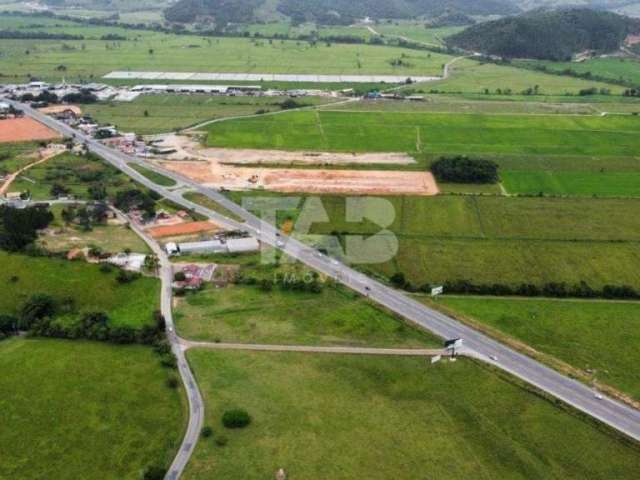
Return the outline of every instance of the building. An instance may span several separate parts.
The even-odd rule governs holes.
[[[229,253],[240,253],[258,251],[260,248],[260,246],[257,239],[253,237],[247,237],[245,238],[232,238],[227,240],[227,248]]]

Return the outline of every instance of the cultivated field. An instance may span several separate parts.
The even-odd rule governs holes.
[[[286,98],[282,97],[246,97],[210,96],[196,95],[192,96],[182,95],[143,95],[131,102],[114,102],[93,104],[84,107],[85,112],[101,123],[108,123],[113,124],[123,131],[145,135],[179,130],[212,119],[238,116],[253,115],[260,111],[265,112],[281,110],[280,104]],[[309,97],[298,101],[302,104],[315,105],[333,101],[329,98],[319,97]]]
[[[635,366],[640,359],[636,346],[640,340],[640,303],[543,299],[456,297],[444,296],[438,303],[527,344],[540,352],[553,356],[585,372],[590,372],[589,376],[594,382],[609,384],[636,399],[640,400],[640,375]]]
[[[170,390],[165,384],[170,371],[160,365],[158,356],[148,347],[132,346],[117,346],[94,342],[15,338],[0,342],[0,392],[0,418],[2,425],[0,432],[0,478],[13,479],[70,478],[139,479],[144,469],[151,465],[168,466],[180,443],[182,430],[186,419],[185,404],[179,390]]]
[[[113,326],[128,326],[136,328],[153,323],[152,313],[158,308],[160,284],[156,279],[146,277],[140,278],[131,283],[123,285],[117,283],[115,270],[109,273],[101,272],[98,265],[63,260],[44,257],[36,257],[0,252],[0,282],[3,286],[3,292],[0,296],[0,314],[17,315],[22,304],[33,294],[44,293],[50,295],[64,304],[68,303],[72,311],[63,315],[61,321],[72,320],[78,312],[93,311],[107,312]]]
[[[54,131],[30,118],[17,118],[0,120],[0,143],[37,141],[42,140],[52,140],[62,138],[60,134]]]
[[[452,65],[449,78],[441,81],[413,85],[408,88],[426,91],[435,90],[440,92],[459,93],[482,93],[487,89],[494,95],[498,88],[503,94],[509,89],[513,94],[517,94],[529,88],[534,88],[537,84],[541,95],[577,95],[580,90],[593,87],[609,89],[612,94],[620,94],[625,88],[605,83],[580,79],[569,77],[543,73],[506,66],[490,64],[483,64],[467,59],[459,61]]]
[[[597,479],[632,478],[640,463],[637,448],[608,435],[587,420],[566,412],[470,361],[444,362],[431,366],[422,358],[383,358],[298,354],[219,352],[196,350],[187,353],[207,403],[206,422],[214,428],[214,438],[200,441],[184,477],[191,479],[262,479],[272,477],[280,467],[292,478],[377,479],[414,478],[418,471],[426,478],[486,478],[541,479],[584,478]],[[221,413],[230,408],[244,408],[254,417],[251,425],[241,430],[225,431],[220,422]],[[215,436],[228,438],[227,446],[219,447],[214,443]]]
[[[448,114],[430,113],[371,113],[324,111],[294,112],[282,115],[233,120],[210,125],[206,144],[217,147],[336,151],[382,151],[436,154],[469,153],[475,156],[498,154],[547,155],[634,156],[640,148],[640,117],[615,116],[597,117],[592,116]]]
[[[640,277],[636,268],[640,226],[637,219],[638,200],[483,197],[455,196],[405,197],[387,197],[394,207],[397,217],[389,229],[399,238],[399,253],[390,261],[382,264],[358,265],[368,271],[389,276],[400,271],[416,286],[450,280],[470,280],[476,283],[492,284],[497,283],[516,285],[522,283],[543,284],[549,282],[566,282],[570,284],[585,281],[594,288],[609,284],[626,284],[640,286]],[[346,223],[344,197],[324,196],[321,201],[331,221],[313,224],[311,233],[332,234],[374,234],[381,228],[369,222],[359,223]],[[245,192],[232,195],[235,200],[251,195]],[[300,210],[285,212],[294,219]]]
[[[610,58],[595,58],[580,62],[568,62],[532,61],[521,61],[524,65],[545,66],[549,71],[560,72],[569,69],[581,74],[589,72],[594,76],[602,77],[616,81],[621,80],[628,82],[634,85],[640,85],[640,59],[620,58],[608,57]]]

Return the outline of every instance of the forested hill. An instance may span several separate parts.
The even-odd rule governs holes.
[[[277,11],[286,16],[296,23],[310,21],[322,24],[331,24],[348,25],[359,19],[369,17],[373,19],[388,18],[413,18],[424,15],[437,16],[452,11],[462,12],[468,15],[487,15],[494,14],[505,15],[517,13],[519,9],[510,0],[338,0],[277,0]],[[259,20],[256,16],[256,11],[266,0],[180,0],[164,12],[167,20],[174,22],[188,23],[204,19],[211,19],[220,27],[229,22],[247,22]]]
[[[559,60],[568,60],[574,54],[587,50],[593,50],[604,53],[617,50],[622,44],[627,35],[631,33],[640,32],[640,20],[631,18],[613,13],[582,8],[551,11],[536,11],[513,17],[508,17],[493,21],[475,25],[446,39],[448,44],[468,50],[509,58],[525,58]]]

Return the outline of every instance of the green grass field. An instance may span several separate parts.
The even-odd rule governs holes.
[[[167,132],[186,128],[208,120],[228,117],[252,115],[260,111],[265,112],[277,111],[281,110],[280,103],[284,101],[287,97],[248,97],[167,95],[142,95],[132,102],[118,102],[100,103],[84,106],[83,110],[99,122],[113,124],[123,131],[131,131],[143,135]],[[330,98],[316,97],[307,97],[298,102],[307,105],[314,105],[334,101]]]
[[[413,85],[408,88],[422,90],[427,92],[433,89],[443,92],[458,93],[483,93],[486,88],[495,95],[497,88],[503,92],[510,89],[513,94],[518,94],[527,89],[539,85],[539,93],[543,95],[563,95],[568,94],[577,95],[580,90],[593,87],[609,89],[612,94],[620,94],[625,88],[605,83],[591,81],[522,69],[514,67],[490,64],[483,64],[467,59],[462,59],[452,65],[449,78],[441,81]]]
[[[195,203],[202,206],[206,208],[214,211],[230,219],[240,222],[244,222],[244,219],[236,214],[221,206],[216,202],[203,194],[196,192],[187,192],[182,195],[185,199]]]
[[[307,111],[267,117],[232,120],[210,125],[207,141],[209,146],[240,148],[270,148],[294,150],[349,151],[397,151],[418,154],[442,154],[465,153],[476,156],[497,154],[538,155],[635,156],[640,146],[640,117],[616,116],[596,117],[592,116],[451,114],[386,112],[382,113],[323,111]]]
[[[392,24],[380,24],[373,27],[376,31],[385,36],[395,37],[405,37],[410,40],[424,43],[436,46],[443,46],[443,39],[447,36],[452,35],[464,29],[464,27],[449,27],[425,28],[424,24],[409,22],[399,22],[397,21]]]
[[[0,252],[0,262],[2,266],[0,273],[0,283],[4,292],[0,296],[0,313],[16,315],[24,301],[34,294],[39,293],[49,294],[61,302],[71,301],[73,312],[64,316],[86,311],[102,311],[107,313],[113,325],[127,325],[135,328],[152,323],[152,313],[158,308],[160,284],[156,279],[146,277],[140,278],[129,284],[121,285],[116,282],[116,272],[106,273],[101,272],[98,265],[88,264],[82,261],[69,261],[44,257],[36,257]]]
[[[29,164],[37,160],[37,144],[26,142],[28,143],[8,143],[0,144],[0,176],[12,173]]]
[[[611,479],[633,479],[640,465],[637,448],[604,433],[588,421],[566,412],[470,361],[442,362],[432,366],[422,358],[391,358],[297,354],[221,352],[194,350],[187,353],[207,403],[206,422],[214,429],[214,436],[224,436],[229,440],[225,447],[218,447],[211,438],[200,442],[184,477],[190,479],[261,479],[273,477],[277,469],[284,468],[289,478],[375,479],[408,478],[564,479],[568,478]],[[245,408],[253,417],[253,424],[241,430],[225,431],[220,422],[221,413],[230,408]]]
[[[153,182],[158,185],[167,187],[171,187],[176,185],[176,181],[170,178],[156,172],[148,169],[140,165],[132,164],[131,167],[147,178]]]
[[[123,225],[93,225],[91,231],[85,231],[77,225],[65,223],[60,216],[64,207],[60,205],[55,205],[50,209],[55,216],[55,220],[50,225],[50,231],[41,234],[37,244],[49,251],[56,252],[66,252],[73,248],[82,248],[96,246],[100,248],[105,252],[121,252],[128,248],[131,252],[148,253],[150,248],[129,228]]]
[[[433,197],[387,197],[395,213],[395,219],[389,228],[399,240],[399,251],[389,262],[357,265],[365,271],[389,276],[402,271],[414,285],[464,279],[486,284],[501,283],[507,284],[561,282],[572,284],[584,280],[594,288],[613,283],[640,286],[640,277],[636,268],[640,226],[637,219],[638,200],[624,199],[493,197],[485,196],[442,196]],[[311,233],[332,235],[336,233],[368,236],[381,230],[371,222],[351,223],[346,221],[344,196],[322,196],[322,201],[330,222],[317,222],[312,225]],[[381,245],[377,253],[393,252],[390,243]],[[285,212],[296,220],[301,209]],[[252,195],[246,192],[233,198]],[[371,218],[365,209],[365,218]]]
[[[354,44],[311,45],[307,42],[258,40],[241,38],[204,38],[193,35],[177,35],[125,29],[97,27],[66,23],[56,27],[57,20],[38,30],[84,35],[86,40],[1,40],[3,55],[0,59],[0,70],[12,72],[12,77],[4,77],[8,82],[20,81],[32,76],[59,81],[62,76],[69,80],[93,80],[113,70],[128,70],[218,72],[364,74],[433,75],[441,73],[442,67],[451,57],[446,55],[392,47]],[[99,39],[106,33],[115,33],[128,37],[126,41],[107,41]],[[4,25],[18,26],[19,17],[1,17],[0,28]],[[391,62],[402,57],[405,65],[396,67]],[[23,26],[34,23],[29,17],[22,20]]]
[[[640,399],[640,375],[635,366],[640,359],[636,346],[640,340],[640,303],[541,299],[457,297],[445,296],[437,301],[441,304],[527,344],[539,351],[555,357],[583,371],[592,370],[591,378],[595,381],[608,384],[621,390],[636,399]]]
[[[568,171],[564,172],[558,171],[512,171],[501,174],[502,183],[509,193],[534,194],[542,193],[552,195],[566,195],[616,197],[640,197],[640,172],[582,172]]]
[[[629,58],[610,58],[595,58],[587,60],[583,62],[572,62],[530,61],[521,61],[517,62],[526,65],[538,65],[543,66],[550,71],[561,72],[568,69],[581,74],[589,72],[594,76],[602,77],[616,81],[621,80],[636,85],[640,85],[640,60]]]
[[[88,188],[93,184],[100,184],[104,185],[109,195],[114,194],[117,190],[134,187],[136,183],[97,157],[89,156],[80,156],[69,153],[62,153],[28,170],[14,181],[9,190],[13,192],[24,192],[29,191],[33,200],[44,200],[53,198],[51,191],[54,184],[59,184],[70,190],[70,194],[79,199],[89,199]]]
[[[326,286],[321,294],[283,291],[276,287],[271,292],[265,292],[256,286],[232,285],[224,288],[208,288],[180,299],[174,315],[178,332],[185,338],[200,340],[249,343],[329,345],[400,346],[420,347],[441,345],[433,337],[408,326],[391,315],[378,309],[356,294],[338,287]]]
[[[77,478],[124,479],[139,480],[148,465],[168,466],[179,445],[186,420],[186,405],[179,390],[171,390],[164,384],[170,371],[160,366],[157,355],[148,347],[132,346],[115,346],[94,342],[15,338],[0,342],[0,392],[0,421],[2,425],[0,432],[0,478],[7,479]]]

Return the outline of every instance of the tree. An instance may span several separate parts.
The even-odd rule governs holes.
[[[156,254],[150,254],[145,257],[144,263],[144,267],[147,271],[151,271],[155,273],[157,273],[158,268],[160,264],[159,259]]]
[[[204,438],[208,438],[212,436],[213,434],[213,430],[210,426],[206,426],[202,428],[201,432],[201,436]]]
[[[479,184],[486,183],[494,183],[498,181],[498,165],[490,160],[474,159],[461,155],[452,157],[442,157],[431,165],[431,171],[439,181],[457,183],[475,183]]]
[[[242,409],[232,409],[224,412],[222,418],[222,422],[225,427],[230,429],[239,428],[243,428],[247,426],[251,423],[252,419],[248,412]]]
[[[54,298],[46,294],[34,294],[24,303],[20,309],[20,329],[27,330],[32,326],[35,321],[40,320],[46,317],[50,318],[54,316],[56,312],[56,302]]]
[[[143,474],[143,480],[163,480],[167,472],[166,468],[155,465],[151,466],[148,466],[145,470]]]

